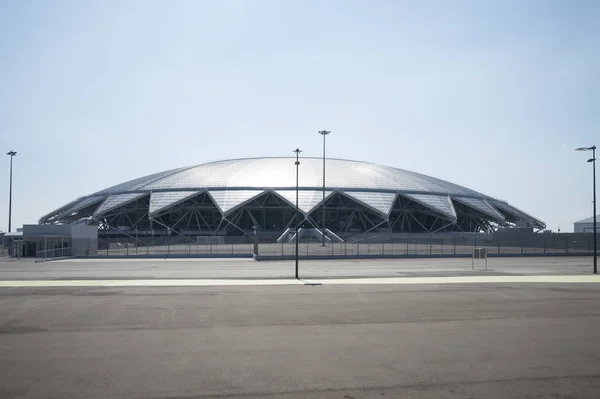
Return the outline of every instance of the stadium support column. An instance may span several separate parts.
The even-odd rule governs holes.
[[[326,139],[325,141],[326,136],[332,132],[326,130],[323,130],[318,133],[323,136],[323,177],[322,208],[322,246],[325,247],[325,182],[326,159],[325,155],[326,155],[325,151],[326,145],[325,147]]]
[[[18,153],[14,151],[10,151],[6,154],[11,157],[10,158],[10,172],[9,193],[9,204],[8,225],[8,231],[10,234],[11,230],[12,207],[12,195],[13,167],[13,158]]]
[[[587,151],[592,150],[593,154],[592,158],[586,161],[592,163],[593,167],[593,236],[594,244],[593,249],[594,253],[593,260],[593,273],[597,275],[597,228],[596,205],[596,188],[595,167],[595,163],[596,159],[595,154],[596,146],[594,145],[590,147],[585,147],[577,148],[576,151]]]
[[[298,268],[299,258],[299,225],[300,221],[299,212],[299,202],[298,198],[299,186],[299,164],[300,166],[299,158],[299,154],[303,151],[297,148],[292,152],[296,152],[296,163],[295,161],[296,169],[296,219],[295,250],[295,278],[299,280],[299,272]]]

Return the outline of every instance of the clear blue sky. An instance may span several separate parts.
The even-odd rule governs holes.
[[[15,149],[13,227],[36,222],[40,216],[67,202],[119,182],[166,169],[225,158],[259,156],[291,156],[297,146],[310,156],[321,156],[320,130],[329,129],[328,154],[334,157],[371,161],[436,176],[505,200],[544,220],[552,230],[572,231],[572,222],[592,215],[591,165],[586,163],[587,154],[572,151],[578,146],[600,145],[600,1],[280,1],[5,1],[0,2],[0,143],[3,153]],[[0,178],[0,230],[7,230],[9,159],[6,155]]]

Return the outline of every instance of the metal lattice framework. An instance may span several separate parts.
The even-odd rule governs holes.
[[[255,158],[217,162],[159,173],[126,182],[78,199],[42,217],[39,223],[80,223],[97,224],[101,230],[118,232],[124,234],[180,235],[188,238],[197,235],[250,235],[254,228],[277,235],[299,222],[302,226],[320,230],[323,218],[323,192],[321,186],[321,158],[305,158],[300,161],[299,213],[296,213],[294,164],[291,158]],[[542,221],[502,201],[445,181],[403,170],[361,162],[330,159],[327,163],[325,198],[325,227],[336,234],[349,236],[381,231],[417,233],[454,232],[491,232],[502,226],[527,225],[541,230],[546,226]]]

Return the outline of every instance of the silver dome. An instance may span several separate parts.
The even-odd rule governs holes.
[[[149,215],[157,214],[185,200],[201,193],[208,193],[221,212],[225,215],[267,191],[274,193],[291,205],[295,206],[296,173],[295,158],[249,158],[214,162],[157,173],[129,181],[80,198],[42,217],[39,223],[60,223],[69,221],[82,210],[92,208],[91,219],[97,219],[108,212],[150,194]],[[399,194],[452,219],[457,217],[454,204],[459,203],[483,213],[501,225],[508,218],[527,221],[537,228],[546,227],[542,221],[502,201],[449,182],[406,170],[364,162],[335,159],[326,159],[326,192],[328,196],[335,192],[344,194],[387,218]],[[318,207],[322,200],[322,158],[301,158],[299,170],[299,208],[306,215]]]

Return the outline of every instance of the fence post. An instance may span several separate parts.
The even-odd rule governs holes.
[[[565,253],[568,253],[568,240],[565,236]]]
[[[545,255],[546,251],[546,237],[543,237],[543,252]]]
[[[256,227],[253,227],[253,254],[255,258],[259,256],[258,240],[256,232]]]
[[[384,243],[382,243],[381,246],[381,254],[383,257],[384,253]]]
[[[360,241],[357,241],[357,257],[360,253]]]
[[[332,239],[331,244],[331,254],[333,257],[334,253],[334,243]]]
[[[453,254],[456,255],[456,237],[454,237],[453,242]]]
[[[523,242],[521,240],[521,254],[525,253],[524,252]]]
[[[429,254],[432,255],[432,250],[433,236],[430,236],[429,250]]]
[[[129,243],[127,242],[125,243],[126,247],[126,255],[129,256]]]
[[[347,243],[348,242],[344,241],[344,256],[347,256]]]

